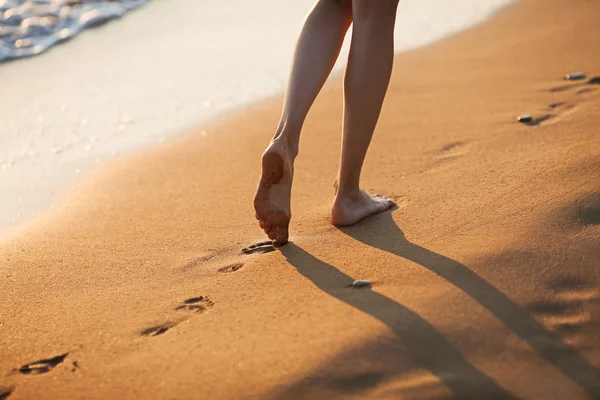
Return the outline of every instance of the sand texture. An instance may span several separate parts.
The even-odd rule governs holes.
[[[600,74],[599,28],[600,2],[581,0],[525,0],[499,13],[491,21],[428,47],[398,55],[389,93],[364,169],[363,188],[396,198],[399,208],[340,230],[327,221],[339,155],[342,81],[334,78],[320,95],[304,127],[293,192],[292,243],[276,250],[267,245],[241,250],[264,239],[253,215],[252,200],[260,172],[260,155],[276,127],[281,105],[279,97],[242,110],[157,148],[118,160],[74,190],[67,202],[16,237],[0,244],[0,399],[337,399],[416,399],[451,398],[600,399],[600,84],[562,80],[565,73],[583,71],[591,78]],[[371,287],[349,288],[354,279],[369,279]],[[529,125],[516,122],[518,114],[533,114]]]

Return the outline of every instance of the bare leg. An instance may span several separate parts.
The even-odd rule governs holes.
[[[293,174],[293,164],[298,151],[299,138],[302,126],[310,108],[332,69],[338,56],[345,35],[352,21],[352,3],[348,0],[319,0],[307,17],[297,43],[285,98],[283,110],[279,125],[274,137],[262,157],[262,174],[254,201],[257,219],[269,237],[279,244],[287,243],[288,237],[288,228],[291,215],[290,199]]]
[[[353,0],[353,30],[351,46],[345,77],[344,86],[345,105],[341,160],[331,218],[334,225],[342,226],[351,225],[370,215],[387,210],[395,204],[392,200],[385,197],[371,196],[359,188],[360,175],[365,156],[378,120],[391,75],[394,53],[393,36],[398,0]]]

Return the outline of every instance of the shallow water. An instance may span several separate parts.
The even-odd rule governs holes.
[[[80,0],[0,0],[0,62],[18,58],[28,57],[42,53],[54,45],[62,41],[68,40],[84,29],[103,23],[111,19],[118,18],[127,12],[146,4],[147,0],[94,1]]]

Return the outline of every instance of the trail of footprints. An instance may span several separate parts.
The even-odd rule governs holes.
[[[50,372],[59,365],[64,363],[69,353],[68,352],[53,357],[42,359],[27,363],[13,370],[10,374],[33,375],[38,375]],[[185,300],[174,308],[175,311],[191,313],[202,314],[210,308],[214,306],[214,302],[207,296],[197,296]],[[177,322],[167,322],[149,327],[139,332],[140,336],[153,337],[162,335],[182,321]],[[243,268],[244,264],[239,262],[226,265],[216,270],[221,273],[233,273]],[[244,254],[251,254],[255,252],[265,253],[269,244],[261,242],[250,246],[251,251],[242,250]],[[0,400],[4,400],[9,398],[15,390],[15,386],[0,386]],[[193,268],[203,262],[209,261],[206,256],[201,259],[195,259],[189,264],[194,264],[185,267]],[[71,371],[74,372],[80,368],[78,361],[71,361]]]
[[[193,312],[199,314],[203,313],[214,306],[214,302],[207,296],[197,296],[185,300],[179,305],[175,307],[175,311]],[[181,322],[178,322],[168,322],[147,328],[140,331],[140,335],[150,337],[160,336]],[[252,245],[241,250],[243,254],[265,253],[276,250],[271,241],[266,242],[260,242]],[[244,263],[238,262],[220,267],[217,271],[220,273],[232,273],[237,271],[244,267]],[[188,269],[194,268],[213,258],[213,256],[204,256],[193,260],[183,268]]]
[[[207,296],[199,296],[184,300],[181,304],[175,307],[176,311],[194,312],[200,314],[206,311],[215,305]],[[169,322],[153,326],[152,326],[141,331],[139,335],[151,337],[162,335],[170,329],[177,325],[180,322]]]
[[[206,296],[199,296],[184,300],[181,304],[175,307],[175,311],[193,312],[199,314],[203,313],[214,306],[214,302]],[[249,255],[259,253],[263,254],[277,250],[275,245],[270,240],[255,243],[241,250],[241,254]],[[173,321],[151,326],[139,332],[141,336],[152,337],[162,335],[182,321],[176,322]],[[211,260],[215,256],[208,255],[193,260],[184,266],[183,269],[187,270],[195,268]],[[244,267],[244,263],[238,262],[220,267],[217,271],[220,273],[233,273]]]
[[[571,92],[570,101],[564,101],[554,102],[548,105],[545,110],[541,111],[539,116],[523,124],[530,126],[541,126],[554,124],[575,113],[579,110],[579,103],[586,100],[588,96],[598,92],[596,85],[600,84],[600,76],[592,78],[585,82],[571,83],[564,84],[548,89],[548,93],[556,93]]]
[[[597,85],[600,85],[600,75],[583,82],[570,82],[548,89],[548,93],[558,93],[571,92],[570,96],[563,100],[551,103],[544,109],[537,113],[535,117],[527,122],[521,122],[525,125],[530,126],[543,126],[555,124],[577,112],[580,108],[580,104],[599,92]],[[425,167],[422,172],[431,171],[446,162],[455,159],[468,153],[471,151],[471,143],[464,141],[459,141],[446,144],[433,153],[433,163]],[[251,247],[244,249],[244,253],[248,254],[260,251],[265,252],[274,250],[268,249],[263,249],[257,244],[255,248]]]

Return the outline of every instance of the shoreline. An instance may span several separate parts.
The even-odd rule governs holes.
[[[429,46],[398,55],[389,91],[361,178],[365,189],[392,196],[400,207],[340,230],[327,221],[339,153],[342,107],[339,77],[328,84],[315,103],[305,125],[295,171],[291,243],[275,251],[262,245],[250,255],[240,250],[265,238],[253,217],[252,198],[260,170],[260,155],[279,116],[280,98],[253,105],[156,147],[115,161],[71,193],[70,200],[19,237],[0,243],[0,285],[9,301],[0,303],[0,386],[12,389],[9,400],[39,397],[39,393],[58,398],[176,398],[264,399],[360,398],[595,398],[600,396],[600,276],[597,270],[600,234],[600,145],[596,128],[600,122],[600,86],[563,80],[563,74],[581,70],[591,77],[599,75],[600,55],[592,51],[597,41],[597,6],[584,0],[522,0],[485,23]],[[67,353],[63,361],[41,374],[14,373],[15,369]],[[355,279],[367,279],[373,284],[364,290],[347,287]],[[536,123],[527,125],[516,122],[517,115],[532,113]]]
[[[24,228],[41,213],[51,212],[50,207],[60,204],[73,186],[88,179],[89,173],[119,157],[160,145],[196,127],[240,109],[282,94],[284,89],[295,39],[306,11],[310,8],[312,1],[295,2],[293,8],[264,3],[271,12],[261,15],[259,7],[240,2],[232,13],[227,6],[211,6],[180,1],[168,4],[150,3],[120,20],[110,22],[108,26],[83,32],[67,44],[57,46],[41,56],[4,65],[1,84],[8,95],[5,102],[0,102],[0,119],[10,122],[0,129],[0,187],[5,188],[0,200],[0,237],[7,238],[15,227]],[[397,50],[400,51],[440,39],[485,20],[509,0],[489,0],[485,6],[469,0],[457,11],[451,11],[442,19],[435,13],[427,17],[420,12],[418,2],[403,2],[399,14],[401,25],[397,31]],[[453,9],[446,0],[436,0],[430,5],[435,9]],[[228,24],[216,27],[213,22],[225,14]],[[264,27],[258,30],[250,23],[253,19],[263,21]],[[338,74],[348,47],[347,42],[338,62]],[[256,54],[256,43],[270,43]],[[243,35],[244,29],[253,29],[253,35]],[[277,32],[276,39],[268,39],[273,31]]]

